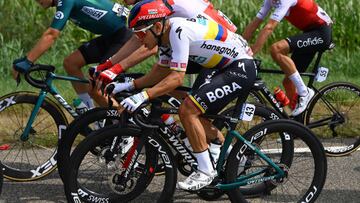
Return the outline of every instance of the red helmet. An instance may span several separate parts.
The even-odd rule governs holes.
[[[165,1],[165,3],[161,0],[144,0],[135,4],[133,8],[130,11],[130,13],[128,19],[128,24],[129,28],[133,28],[138,27],[143,25],[148,26],[153,24],[156,22],[160,21],[173,13],[171,6]]]

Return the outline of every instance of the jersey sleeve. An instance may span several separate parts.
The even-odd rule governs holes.
[[[256,17],[263,20],[268,14],[271,8],[270,0],[264,0],[264,2],[260,10],[257,14]]]
[[[68,19],[69,19],[71,11],[74,6],[74,0],[68,0],[64,1],[58,1],[58,4],[56,8],[56,12],[50,27],[58,30],[62,30],[66,24]]]
[[[158,65],[168,67],[172,70],[176,71],[185,72],[186,70],[189,57],[190,41],[188,35],[183,27],[179,26],[175,26],[175,28],[171,28],[169,36],[170,44],[171,48],[161,47],[160,46],[159,54],[159,58]]]
[[[290,8],[291,7],[296,5],[297,1],[298,0],[279,0],[280,3],[274,5],[275,9],[273,13],[270,18],[271,19],[276,21],[279,22],[283,19],[288,12]]]
[[[169,38],[172,49],[171,59],[169,67],[172,70],[183,72],[187,71],[186,70],[189,57],[190,43],[189,37],[187,33],[185,28],[180,26],[176,26],[170,30],[170,34]]]

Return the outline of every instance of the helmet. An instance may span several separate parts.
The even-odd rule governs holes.
[[[146,26],[148,26],[153,24],[162,20],[167,16],[171,15],[173,12],[172,7],[167,4],[166,4],[161,0],[144,0],[135,4],[133,8],[130,11],[130,13],[128,19],[128,24],[129,28],[133,28],[145,25]]]

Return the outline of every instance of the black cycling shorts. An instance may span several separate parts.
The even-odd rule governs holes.
[[[114,33],[110,35],[102,35],[87,42],[80,46],[78,49],[84,57],[86,64],[98,63],[102,63],[112,56],[129,40],[132,35],[132,31],[125,27],[123,27]]]
[[[211,114],[215,114],[219,112],[228,104],[236,98],[241,97],[246,99],[253,85],[256,78],[256,67],[254,60],[248,59],[240,59],[242,60],[235,61],[225,68],[220,70],[208,69],[203,68],[195,81],[189,96],[196,106],[200,109],[202,113]]]
[[[286,39],[289,44],[292,55],[291,57],[295,64],[299,72],[305,72],[317,52],[321,51],[325,51],[330,45],[332,41],[332,31],[331,26],[324,25],[314,29],[310,30],[298,35],[293,36],[286,38]]]

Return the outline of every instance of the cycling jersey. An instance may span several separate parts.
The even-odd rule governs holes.
[[[226,15],[224,15],[221,11],[217,10],[214,8],[212,3],[207,0],[168,0],[167,2],[170,4],[173,9],[174,13],[170,16],[173,17],[194,18],[199,16],[204,16],[209,19],[213,20],[219,24],[220,24],[225,27],[229,30],[233,32],[236,32],[237,28]]]
[[[171,27],[169,33],[170,47],[161,47],[159,53],[159,65],[169,67],[173,70],[180,71],[186,71],[188,60],[195,62],[205,68],[222,68],[227,66],[237,59],[252,59],[252,52],[246,41],[241,36],[229,31],[223,26],[205,18],[178,18],[174,17],[169,19]]]
[[[285,17],[290,23],[296,27],[301,30],[307,30],[315,28],[326,24],[328,25],[332,23],[332,21],[325,11],[321,8],[312,0],[264,0],[263,6],[256,16],[260,19],[264,19],[268,14],[271,8],[273,7],[274,11],[270,18],[274,20],[279,22]]]
[[[89,31],[96,34],[107,35],[112,34],[121,28],[126,26],[126,21],[129,10],[120,4],[114,3],[109,0],[57,0],[56,11],[51,27],[58,30],[62,30],[69,19],[75,23],[76,25]]]

